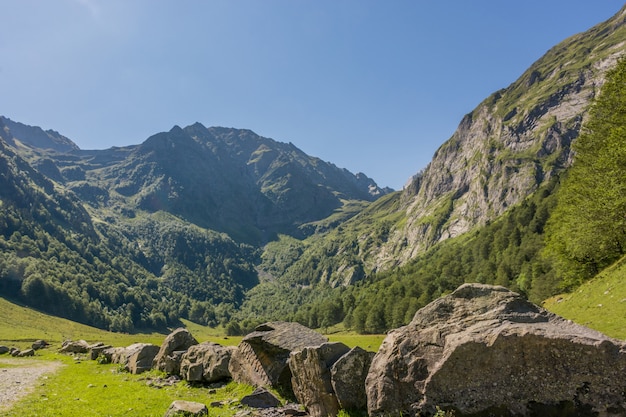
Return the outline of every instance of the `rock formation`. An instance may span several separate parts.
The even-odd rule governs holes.
[[[216,382],[230,378],[229,364],[232,353],[236,348],[234,347],[225,347],[215,343],[209,342],[205,342],[200,344],[191,346],[182,356],[180,368],[180,376],[184,379],[191,382],[202,382],[209,383]]]
[[[457,415],[485,413],[496,416],[522,416],[555,415],[569,409],[570,415],[626,416],[626,400],[624,396],[624,376],[626,372],[626,344],[559,317],[525,300],[518,294],[501,287],[476,284],[465,284],[449,295],[435,301],[417,312],[410,324],[389,333],[372,362],[366,382],[369,415],[433,415],[437,406],[457,411]]]
[[[159,351],[154,359],[153,366],[154,368],[167,373],[167,374],[178,375],[180,370],[180,360],[182,359],[182,355],[190,347],[199,343],[186,328],[178,328],[168,335],[161,346]]]
[[[367,410],[367,399],[365,389],[365,381],[370,365],[375,353],[367,351],[359,347],[355,347],[341,357],[332,365],[331,372],[331,381],[334,393],[341,409],[350,410]]]
[[[291,373],[287,362],[292,351],[300,350],[308,346],[315,346],[325,343],[327,339],[318,333],[297,323],[279,322],[270,322],[258,326],[255,331],[243,338],[238,347],[231,357],[229,368],[234,381],[246,383],[256,386],[266,386],[281,387],[287,396],[292,395],[291,382]]]
[[[332,385],[330,369],[336,361],[350,350],[344,343],[327,343],[317,346],[306,347],[299,351],[290,353],[289,365],[292,375],[292,385],[295,396],[299,403],[303,404],[312,417],[319,417],[336,416],[339,410],[339,404]]]

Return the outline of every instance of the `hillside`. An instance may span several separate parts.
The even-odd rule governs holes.
[[[626,52],[625,7],[609,20],[564,41],[551,49],[509,86],[491,95],[464,117],[455,133],[438,149],[429,165],[412,180],[389,204],[369,207],[360,215],[341,225],[341,232],[330,232],[327,239],[313,239],[302,256],[285,266],[281,273],[288,274],[290,269],[304,271],[298,279],[309,282],[344,282],[342,271],[353,268],[361,269],[365,276],[409,263],[437,243],[463,234],[492,221],[564,172],[572,163],[571,144],[578,136],[588,113],[589,105],[600,90],[606,74]],[[297,266],[315,253],[332,253],[337,255],[328,260],[325,271]],[[369,229],[364,233],[363,221],[371,223]]]

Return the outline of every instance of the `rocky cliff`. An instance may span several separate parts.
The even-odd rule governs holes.
[[[429,165],[409,181],[401,196],[401,209],[406,215],[406,221],[394,230],[387,241],[376,253],[376,260],[373,266],[378,268],[405,262],[436,242],[462,234],[497,217],[511,206],[520,202],[537,188],[569,166],[572,159],[570,145],[578,135],[590,104],[602,85],[607,70],[615,65],[618,59],[626,53],[626,9],[622,8],[613,18],[587,31],[569,38],[551,49],[510,86],[491,95],[463,119],[452,137],[438,149]]]

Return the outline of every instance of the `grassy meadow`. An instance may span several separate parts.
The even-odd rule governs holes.
[[[252,387],[232,382],[222,386],[211,387],[191,385],[184,381],[160,388],[150,386],[150,382],[166,376],[156,371],[135,375],[124,372],[115,364],[103,364],[83,358],[77,361],[73,356],[57,353],[62,341],[83,339],[91,343],[102,342],[116,346],[126,346],[138,342],[161,344],[167,334],[153,333],[126,334],[109,332],[39,312],[10,302],[0,297],[0,345],[15,346],[22,349],[30,346],[34,340],[44,339],[52,345],[48,348],[37,352],[34,360],[56,361],[62,363],[59,370],[40,379],[32,392],[9,409],[0,409],[3,416],[11,417],[24,416],[40,417],[63,416],[162,416],[173,400],[197,401],[207,405],[211,416],[233,416],[238,409],[239,399],[253,391]],[[333,342],[342,342],[351,347],[357,346],[376,352],[385,335],[361,335],[334,328],[328,339]],[[225,336],[223,329],[214,329],[184,320],[182,324],[201,342],[210,341],[224,345],[237,345],[242,337]],[[11,363],[11,358],[4,354],[0,368],[23,366],[25,359]]]

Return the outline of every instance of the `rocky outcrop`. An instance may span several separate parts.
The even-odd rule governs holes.
[[[281,322],[270,322],[258,326],[254,331],[243,338],[230,360],[229,369],[234,380],[256,386],[264,386],[281,387],[287,396],[292,395],[291,380],[291,373],[287,362],[292,351],[301,350],[308,346],[315,346],[325,343],[327,339],[318,333],[297,323]]]
[[[332,386],[330,369],[336,361],[350,350],[345,344],[337,343],[327,343],[317,346],[306,347],[290,354],[289,365],[292,375],[292,386],[296,398],[306,409],[312,417],[318,417],[337,416],[340,407]]]
[[[338,402],[340,408],[347,410],[367,410],[367,399],[365,389],[365,382],[371,362],[376,352],[367,351],[359,347],[355,347],[338,359],[332,366],[330,370],[332,387]]]
[[[180,371],[180,363],[183,353],[192,346],[198,344],[198,342],[187,329],[182,328],[178,328],[168,335],[165,339],[154,359],[153,366],[156,369],[171,375],[178,375]]]
[[[209,342],[205,342],[190,347],[182,356],[180,368],[180,376],[187,381],[209,383],[230,379],[231,375],[229,369],[229,364],[232,353],[236,348],[234,347],[225,347],[215,343]]]
[[[561,318],[525,300],[521,296],[502,287],[466,283],[451,294],[432,303],[417,312],[410,324],[389,333],[372,362],[366,381],[369,415],[434,415],[437,406],[456,410],[457,415],[479,414],[498,416],[513,416],[559,415],[567,410],[572,415],[626,416],[623,379],[626,374],[626,344]]]

